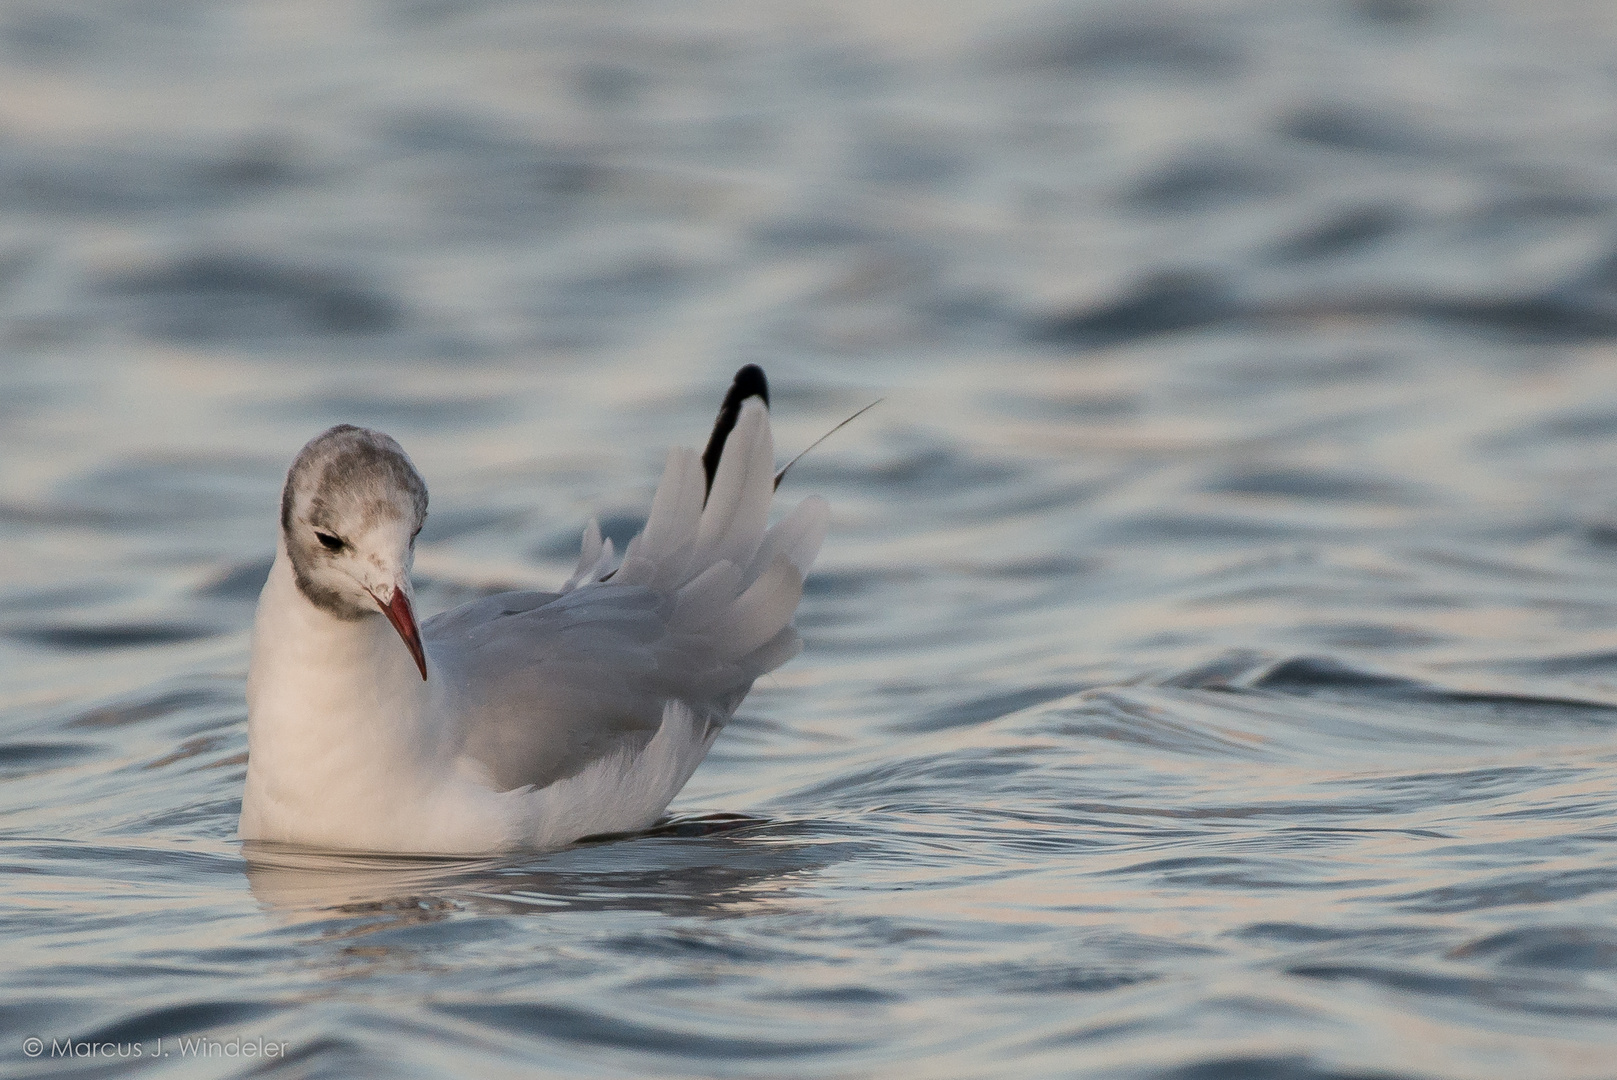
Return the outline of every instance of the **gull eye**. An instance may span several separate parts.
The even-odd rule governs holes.
[[[317,531],[316,535],[321,544],[329,551],[336,552],[343,550],[346,546],[345,541],[338,537],[327,533]]]

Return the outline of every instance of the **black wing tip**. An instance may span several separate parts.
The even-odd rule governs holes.
[[[738,409],[740,404],[749,397],[756,396],[761,398],[766,407],[770,404],[768,385],[765,373],[758,365],[749,363],[738,370],[726,395],[723,407],[727,409],[733,406]]]
[[[763,370],[756,364],[747,364],[737,371],[721,405],[711,436],[702,457],[706,479],[706,491],[710,493],[725,444],[738,419],[741,406],[748,399],[755,396],[761,399],[767,409],[770,403],[767,379]]]

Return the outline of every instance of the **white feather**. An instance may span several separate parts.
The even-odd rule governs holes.
[[[754,397],[741,405],[739,418],[728,439],[701,517],[692,565],[699,570],[722,560],[745,567],[751,560],[762,537],[773,490],[773,446],[766,407]]]
[[[785,628],[802,597],[802,578],[796,567],[784,556],[777,556],[766,571],[727,607],[721,627],[715,628],[715,646],[728,658],[739,658],[759,647]]]

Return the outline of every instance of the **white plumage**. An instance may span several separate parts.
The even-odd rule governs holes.
[[[651,825],[684,785],[757,677],[787,661],[801,646],[790,623],[828,523],[825,501],[808,497],[772,528],[765,528],[774,487],[774,458],[767,406],[756,396],[744,398],[711,480],[697,452],[672,449],[644,530],[628,544],[620,563],[593,520],[586,530],[577,570],[558,593],[519,592],[490,596],[429,619],[420,626],[420,672],[412,658],[409,568],[426,492],[398,444],[378,433],[339,427],[310,443],[289,473],[277,558],[259,603],[248,688],[250,757],[240,825],[242,838],[378,851],[453,853],[556,847],[591,834],[634,831]]]

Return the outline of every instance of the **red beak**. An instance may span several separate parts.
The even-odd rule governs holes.
[[[384,604],[372,594],[373,598],[397,631],[409,650],[419,669],[423,680],[427,680],[427,670],[423,646],[414,614],[408,598],[402,588],[395,587],[390,603]]]

